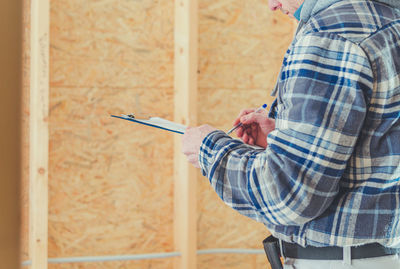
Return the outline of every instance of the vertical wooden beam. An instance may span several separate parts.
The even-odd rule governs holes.
[[[31,37],[30,100],[30,193],[30,234],[29,238],[30,244],[30,252],[32,263],[32,269],[47,269],[48,243],[48,154],[49,132],[48,120],[49,114],[49,19],[50,13],[49,0],[31,0]]]
[[[0,172],[1,170],[0,182],[0,268],[19,268],[19,217],[19,197],[18,192],[20,181],[20,135],[21,79],[22,67],[21,69],[22,57],[22,9],[21,0],[0,1],[0,31],[1,35],[0,50],[0,113],[1,117],[0,124]]]
[[[175,117],[175,121],[186,125],[195,126],[197,123],[197,84],[198,30],[198,7],[197,0],[175,0],[175,64],[174,68],[175,72],[174,83]],[[175,139],[174,158],[175,156],[174,175],[175,179],[174,184],[174,238],[176,251],[181,252],[181,257],[175,264],[175,269],[194,269],[197,265],[196,257],[197,245],[197,218],[196,179],[197,171],[187,161],[185,156],[181,152],[181,137],[176,135]]]

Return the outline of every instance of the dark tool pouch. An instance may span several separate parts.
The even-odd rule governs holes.
[[[283,269],[282,264],[280,258],[281,257],[279,244],[279,240],[272,236],[270,236],[263,240],[264,251],[265,250],[268,259],[270,263],[272,269]]]

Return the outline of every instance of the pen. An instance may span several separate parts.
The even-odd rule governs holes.
[[[227,132],[228,135],[238,128],[243,125],[241,122],[235,126]],[[267,108],[267,104],[263,104],[263,105],[254,111],[254,113],[257,113],[262,110],[266,108]]]

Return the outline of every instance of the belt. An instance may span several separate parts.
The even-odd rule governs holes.
[[[296,244],[284,242],[282,240],[282,244],[283,256],[285,257],[301,259],[324,260],[342,260],[345,258],[343,257],[344,249],[341,247],[330,246],[328,247],[318,247],[308,246],[304,248]],[[385,247],[377,243],[371,243],[363,245],[351,247],[351,259],[359,259],[379,257],[383,256],[392,255],[400,253],[400,248],[391,248]]]
[[[322,260],[344,260],[343,254],[345,248],[332,246],[324,247],[315,247],[311,246],[303,247],[297,244],[280,241],[272,236],[270,236],[263,241],[264,248],[270,263],[280,263],[279,258],[280,256],[291,258],[299,259]],[[349,247],[350,251],[350,259],[358,259],[371,258],[396,254],[400,253],[400,248],[391,248],[385,247],[377,243],[372,243],[359,246]]]

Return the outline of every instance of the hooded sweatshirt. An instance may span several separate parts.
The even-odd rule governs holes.
[[[324,9],[325,9],[335,3],[344,0],[305,0],[304,4],[303,4],[300,16],[300,18],[303,22],[307,22],[311,16],[315,15],[315,14]],[[371,0],[373,1],[382,3],[391,6],[391,7],[400,9],[400,0]]]

